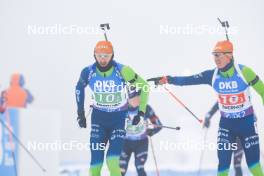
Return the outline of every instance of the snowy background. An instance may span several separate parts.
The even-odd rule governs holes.
[[[260,0],[247,1],[229,0],[216,1],[208,0],[188,0],[184,1],[174,0],[135,0],[131,1],[117,0],[94,1],[88,0],[19,0],[0,0],[0,72],[0,91],[8,86],[10,74],[16,72],[23,73],[26,79],[26,87],[31,90],[35,97],[35,103],[28,108],[54,110],[62,114],[61,129],[61,140],[67,142],[74,140],[85,142],[89,139],[89,129],[79,129],[76,122],[76,107],[74,93],[75,86],[82,68],[94,62],[93,49],[97,41],[104,38],[98,27],[100,23],[110,22],[111,27],[109,38],[115,47],[115,60],[130,66],[145,78],[163,75],[189,75],[213,68],[214,64],[211,51],[215,43],[225,37],[216,18],[220,17],[224,20],[229,20],[232,30],[230,38],[234,45],[234,55],[237,62],[252,67],[259,76],[264,80],[263,62],[263,48],[264,32],[263,12],[264,1]],[[165,171],[174,170],[187,172],[194,176],[199,166],[200,152],[192,149],[178,150],[172,147],[168,150],[161,146],[166,142],[172,146],[178,143],[203,143],[205,132],[201,127],[184,109],[165,93],[153,92],[150,95],[150,103],[165,125],[181,126],[182,130],[177,132],[168,130],[164,130],[153,138],[156,154],[160,169]],[[216,100],[213,90],[208,86],[192,86],[188,87],[171,87],[172,91],[194,112],[202,118]],[[88,151],[73,151],[60,151],[61,165],[69,168],[80,167],[87,168],[90,157]],[[262,151],[264,151],[264,134],[263,105],[257,94],[252,91],[256,113],[259,118],[259,129]],[[217,165],[216,150],[206,150],[202,167],[213,175]],[[215,144],[219,115],[216,115],[208,132],[207,141]],[[150,152],[147,167],[149,171],[155,170],[153,158]],[[131,161],[130,170],[135,171]],[[167,175],[177,175],[177,173],[167,173]],[[51,126],[54,121],[49,121]],[[64,32],[59,30],[63,28]]]

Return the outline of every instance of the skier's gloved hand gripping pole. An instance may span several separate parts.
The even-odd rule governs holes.
[[[133,117],[135,118],[132,119],[132,125],[137,125],[142,121],[144,121],[144,116],[145,114],[141,111],[139,111],[137,115]],[[129,119],[131,120],[130,116]]]
[[[86,118],[89,116],[90,116],[91,111],[93,107],[92,105],[88,106],[90,107],[87,115],[85,115],[85,111],[78,111],[78,115],[77,120],[78,123],[80,128],[86,128],[87,126]]]
[[[78,114],[77,121],[79,125],[80,128],[86,128],[87,126],[85,114],[85,111],[79,111],[77,112]]]
[[[164,88],[171,96],[174,100],[175,100],[190,113],[199,123],[203,123],[203,120],[199,119],[184,103],[178,98],[177,97],[177,96],[172,93],[168,88],[164,87]],[[156,86],[161,85],[168,83],[168,79],[170,79],[170,76],[163,76],[165,77],[160,77],[147,79],[147,81],[152,82],[150,81],[154,82],[154,83]]]
[[[180,130],[181,128],[179,126],[175,127],[167,126],[163,125],[159,125],[148,123],[146,124],[149,126],[153,126],[155,128],[163,128],[175,130]]]
[[[132,125],[137,125],[139,122],[144,120],[144,113],[141,111],[138,112],[138,113],[134,118],[132,122]]]

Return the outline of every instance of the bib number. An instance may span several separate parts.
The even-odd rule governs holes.
[[[115,93],[95,93],[95,100],[97,103],[104,104],[116,104],[121,102],[122,101],[121,92],[117,92]]]
[[[219,100],[220,104],[225,105],[237,105],[242,104],[246,102],[245,94],[243,93],[239,93],[241,94],[225,94],[227,95],[223,94],[219,95]]]

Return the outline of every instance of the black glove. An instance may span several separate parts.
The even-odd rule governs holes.
[[[161,76],[163,77],[158,77],[147,79],[147,81],[154,81],[154,84],[157,85],[161,85],[166,84],[171,82],[172,78],[171,76]]]
[[[150,136],[150,137],[154,135],[154,131],[151,129],[147,129],[147,131],[146,131],[148,136]]]
[[[87,126],[86,122],[85,113],[84,111],[78,111],[78,115],[77,120],[80,128],[86,128]]]
[[[133,118],[132,125],[136,125],[141,121],[139,120],[144,119],[144,112],[140,111],[139,111],[137,115]]]
[[[210,126],[210,116],[211,115],[207,114],[204,120],[204,121],[203,127],[205,128],[209,128]]]

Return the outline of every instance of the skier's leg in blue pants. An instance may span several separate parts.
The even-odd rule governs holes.
[[[138,141],[134,152],[135,156],[135,164],[138,176],[145,176],[147,175],[145,171],[144,166],[146,162],[148,155],[148,138],[144,139],[143,139],[139,141]]]
[[[254,115],[248,117],[243,119],[244,122],[240,124],[239,123],[240,129],[240,138],[243,149],[244,149],[246,161],[249,168],[253,176],[262,176],[264,175],[260,165],[260,154],[259,137],[257,131],[255,119]]]
[[[242,167],[241,169],[241,164],[243,156],[244,150],[243,150],[241,142],[239,138],[237,136],[236,140],[237,146],[237,150],[234,151],[234,161],[233,161],[235,172],[235,176],[243,176]]]
[[[125,135],[125,130],[124,130],[126,111],[114,112],[105,112],[94,109],[92,113],[91,122],[92,123],[91,127],[90,144],[91,153],[90,174],[92,176],[101,176],[101,169],[103,164],[105,147],[109,140],[109,146],[107,154],[107,163],[111,176],[121,176],[121,173],[119,165],[119,159],[122,147],[123,147],[123,139]]]
[[[228,175],[231,162],[232,155],[233,151],[230,147],[232,143],[235,143],[235,137],[232,130],[232,124],[230,123],[232,119],[221,118],[218,132],[218,137],[217,142],[218,140],[218,158],[219,162],[218,167],[218,176],[224,176]]]
[[[260,165],[260,159],[259,138],[255,126],[255,120],[254,115],[253,115],[237,119],[233,119],[221,118],[220,123],[220,127],[218,135],[218,144],[227,143],[233,144],[235,141],[235,137],[239,137],[240,140],[244,151],[248,167],[253,175],[254,176],[264,176],[263,172]],[[232,150],[218,150],[219,163],[218,170],[218,176],[227,176],[228,174],[231,160]]]
[[[107,160],[107,165],[109,169],[110,173],[110,176],[121,176],[120,161],[120,157],[124,142],[124,138],[126,134],[125,129],[124,131],[125,125],[125,117],[126,113],[118,113],[120,114],[116,114],[115,119],[112,126],[114,126],[114,128],[112,128],[110,133],[111,135],[109,141],[109,147],[106,158]]]
[[[132,150],[134,146],[133,143],[135,141],[125,140],[124,143],[123,149],[121,154],[120,161],[120,165],[122,176],[124,176],[126,174],[130,158],[131,158],[131,155],[133,150]]]

